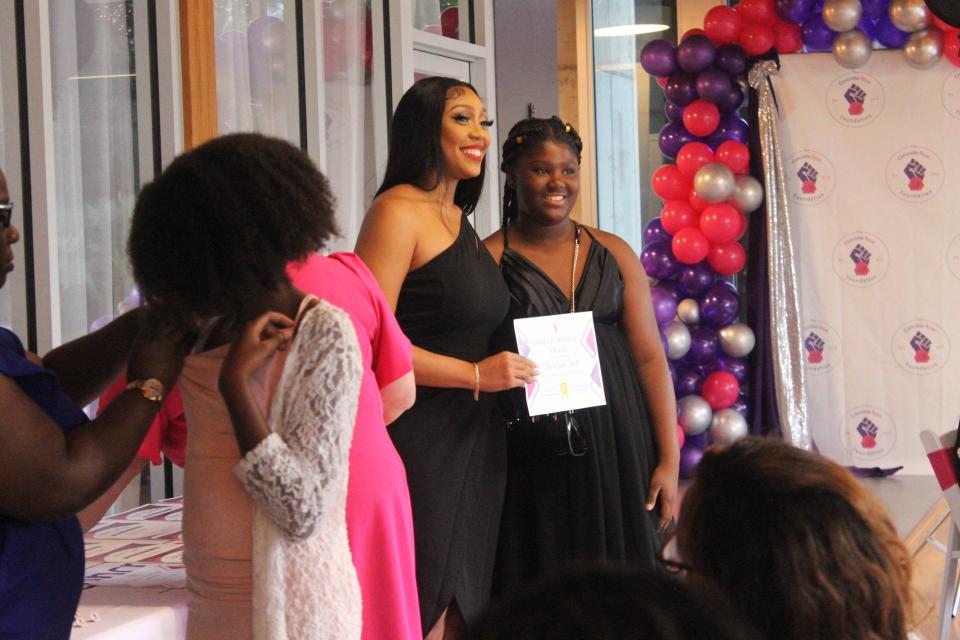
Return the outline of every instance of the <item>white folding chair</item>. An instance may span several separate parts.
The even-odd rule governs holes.
[[[949,640],[952,623],[952,618],[956,616],[958,592],[958,561],[960,561],[960,488],[954,464],[957,454],[954,445],[957,431],[950,431],[940,436],[926,429],[920,433],[920,437],[937,480],[948,506],[951,525],[947,544],[944,550],[945,558],[941,595],[939,603],[939,640]]]

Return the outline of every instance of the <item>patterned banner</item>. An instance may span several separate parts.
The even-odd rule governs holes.
[[[940,433],[956,427],[960,406],[960,346],[960,151],[960,70],[943,61],[931,70],[919,71],[908,66],[900,51],[876,51],[867,65],[854,71],[840,68],[830,54],[782,55],[782,71],[772,78],[780,111],[786,193],[795,236],[809,421],[816,447],[844,465],[872,468],[905,467],[904,473],[930,474],[930,466],[917,434],[925,428]]]

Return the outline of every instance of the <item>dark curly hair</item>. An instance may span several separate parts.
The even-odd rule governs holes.
[[[743,615],[747,616],[767,637],[782,640],[905,640],[911,603],[910,558],[884,508],[845,468],[819,455],[787,445],[781,441],[747,437],[729,446],[709,449],[696,469],[694,481],[684,495],[677,533],[678,548],[693,580],[701,580],[719,589]]]
[[[251,300],[287,282],[286,265],[322,248],[337,231],[334,218],[335,201],[328,183],[305,152],[285,141],[253,133],[241,133],[219,137],[177,157],[157,179],[142,189],[135,207],[127,248],[136,281],[146,299],[174,302],[179,310],[206,317],[217,315],[246,320]]]
[[[478,92],[471,84],[455,79],[437,76],[424,78],[416,82],[403,95],[396,108],[391,122],[389,150],[384,179],[377,192],[377,196],[396,185],[409,183],[431,192],[439,186],[441,177],[447,170],[441,143],[442,120],[446,102],[460,91],[468,90],[479,96]],[[473,178],[459,181],[455,192],[454,203],[466,214],[473,212],[480,197],[484,180],[486,160],[484,157],[479,175]]]
[[[527,118],[516,123],[511,129],[503,145],[501,159],[501,171],[509,173],[517,161],[527,153],[548,141],[566,144],[575,154],[579,165],[581,161],[583,143],[576,129],[556,116],[549,118]],[[516,190],[505,182],[502,207],[502,225],[517,218]]]

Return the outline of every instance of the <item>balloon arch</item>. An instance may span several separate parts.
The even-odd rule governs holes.
[[[743,0],[734,8],[719,5],[707,11],[702,28],[686,31],[677,46],[664,38],[648,42],[640,53],[640,65],[663,87],[667,121],[659,135],[659,149],[669,161],[653,173],[653,191],[665,202],[660,215],[645,226],[641,262],[648,275],[658,281],[652,290],[654,308],[676,393],[681,445],[681,474],[687,477],[699,461],[706,443],[729,443],[748,433],[748,405],[741,389],[748,372],[747,358],[756,340],[749,326],[738,322],[741,300],[729,277],[743,269],[747,257],[739,241],[747,230],[747,216],[763,205],[764,186],[750,174],[749,125],[740,115],[747,92],[746,76],[752,57],[767,55],[772,50],[780,54],[831,51],[841,67],[854,69],[867,63],[875,46],[901,49],[909,64],[918,69],[932,68],[943,55],[960,68],[960,30],[943,21],[921,0]],[[857,110],[857,96],[849,96],[851,110]]]

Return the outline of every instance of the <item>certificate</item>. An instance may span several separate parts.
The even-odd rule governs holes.
[[[602,405],[606,404],[592,311],[518,319],[513,321],[519,353],[535,362],[540,372],[535,382],[526,384],[526,399],[529,415],[533,416]]]

